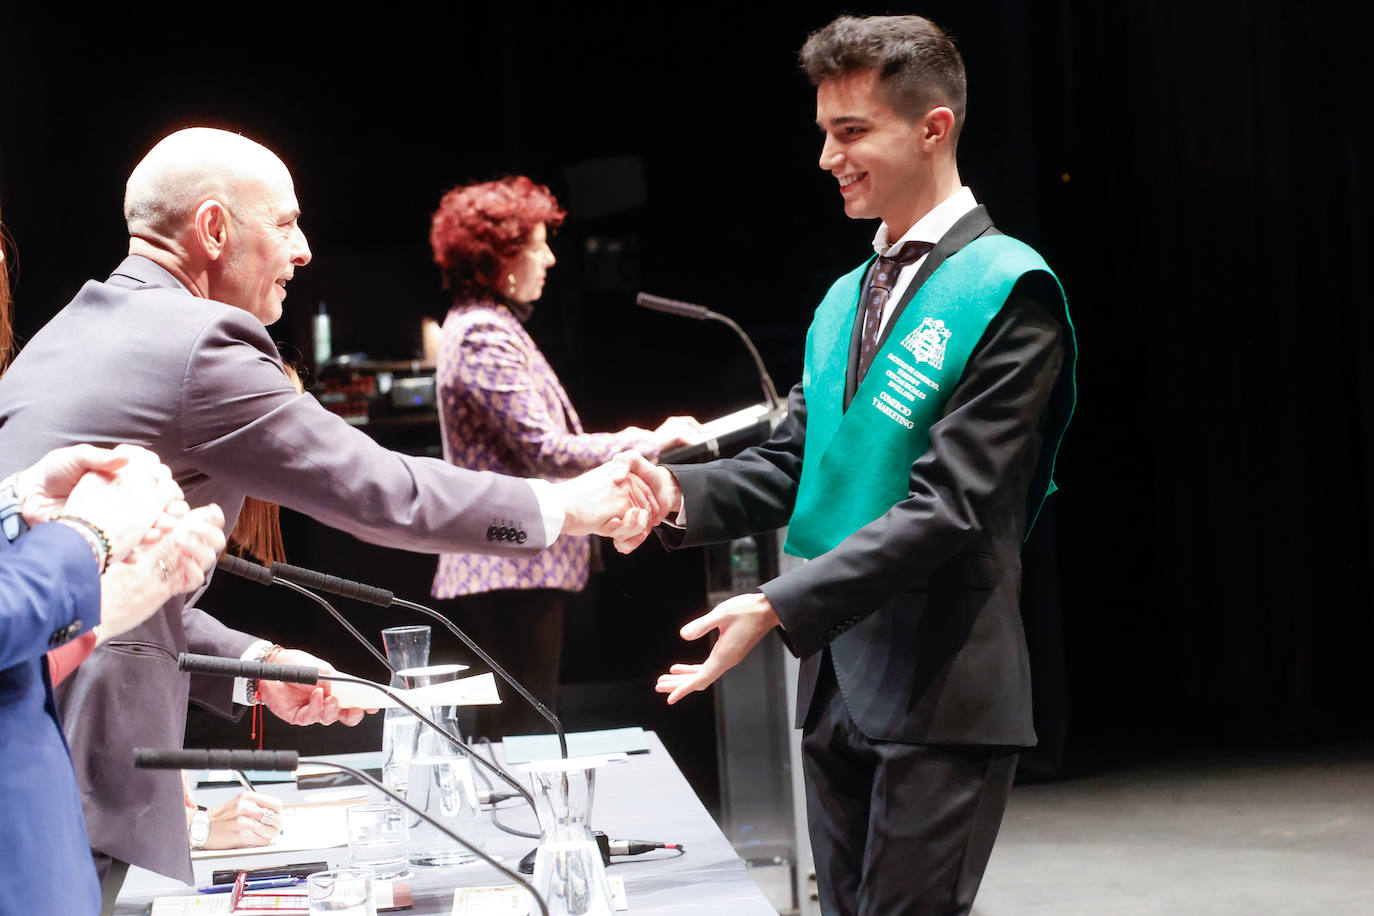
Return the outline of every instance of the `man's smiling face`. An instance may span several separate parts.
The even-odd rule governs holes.
[[[243,182],[235,189],[230,207],[231,247],[227,249],[221,290],[216,291],[216,298],[249,311],[265,325],[270,325],[281,317],[287,282],[294,274],[294,269],[310,262],[311,253],[299,222],[300,213],[289,172],[283,166],[278,174]]]
[[[915,222],[918,207],[931,177],[920,156],[921,140],[926,132],[923,118],[911,123],[886,102],[874,71],[859,71],[822,82],[817,89],[817,123],[826,135],[819,164],[837,179],[847,215],[854,219],[881,218],[893,228],[895,239]]]

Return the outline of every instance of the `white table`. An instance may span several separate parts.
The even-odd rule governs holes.
[[[750,878],[743,863],[695,795],[656,735],[648,732],[650,751],[598,771],[592,825],[613,838],[679,842],[686,850],[680,857],[662,849],[638,858],[614,859],[607,873],[624,879],[630,913],[660,916],[776,916],[777,912]],[[417,916],[449,916],[454,887],[510,883],[508,879],[483,862],[446,869],[416,869],[410,882],[415,899],[415,908],[400,912]],[[195,861],[196,885],[210,884],[212,870],[234,867],[253,868],[310,860],[328,861],[331,867],[347,864],[346,845],[312,852],[268,853],[241,857],[204,859]],[[146,913],[154,896],[194,893],[193,887],[141,869],[132,868],[114,911],[122,916]],[[513,867],[536,843],[488,826],[485,851]],[[501,820],[508,825],[535,833],[534,812],[512,800],[501,803]],[[260,789],[289,803],[302,794],[291,784],[266,785]],[[238,790],[225,788],[198,791],[205,802],[230,798]]]

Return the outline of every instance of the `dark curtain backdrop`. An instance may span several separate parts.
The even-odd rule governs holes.
[[[1045,715],[1079,749],[1203,741],[1286,744],[1370,737],[1366,662],[1374,643],[1370,586],[1374,380],[1369,283],[1368,80],[1351,4],[939,0],[921,10],[956,34],[970,70],[969,122],[961,143],[962,174],[1005,230],[1038,246],[1064,279],[1079,331],[1081,406],[1061,459],[1061,494],[1032,554],[1030,616]],[[293,281],[279,339],[307,352],[308,316],[323,299],[334,316],[337,350],[409,357],[423,316],[446,306],[426,250],[427,216],[445,187],[520,169],[553,186],[572,213],[554,244],[559,260],[532,326],[592,429],[652,423],[671,411],[713,416],[758,399],[751,366],[725,331],[633,309],[637,289],[697,301],[733,315],[753,334],[781,387],[796,380],[807,317],[831,279],[864,258],[873,225],[846,220],[831,179],[819,171],[813,95],[793,64],[803,37],[841,10],[829,4],[796,3],[766,18],[745,8],[456,5],[430,19],[408,6],[363,19],[308,5],[268,15],[247,5],[206,13],[8,8],[0,28],[0,203],[19,250],[18,327],[31,334],[88,278],[105,276],[124,250],[120,202],[125,175],[152,142],[172,128],[201,123],[238,129],[276,149],[293,170],[316,260]],[[596,594],[599,662],[645,680],[680,653],[674,634],[691,598],[658,595],[654,579],[665,560],[617,561]],[[245,628],[273,623],[244,610]],[[389,585],[386,566],[364,571]]]

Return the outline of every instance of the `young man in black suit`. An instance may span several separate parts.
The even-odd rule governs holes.
[[[667,516],[659,536],[672,547],[708,543],[789,525],[787,550],[810,561],[684,626],[682,636],[694,640],[718,629],[720,637],[703,664],[674,665],[656,686],[673,703],[715,681],[775,626],[802,661],[798,698],[810,829],[823,910],[828,916],[969,913],[1005,808],[1020,747],[1034,745],[1027,652],[1019,614],[1020,546],[1049,483],[1054,454],[1072,406],[1072,336],[1061,289],[1042,259],[1025,245],[999,233],[959,177],[955,152],[965,108],[964,66],[952,41],[921,16],[840,18],[810,37],[800,56],[817,90],[817,121],[825,137],[819,165],[835,176],[848,216],[879,219],[874,258],[836,282],[818,309],[808,336],[804,378],[790,393],[788,415],[771,440],[734,458],[702,465],[655,468],[633,455],[620,458],[651,484]]]

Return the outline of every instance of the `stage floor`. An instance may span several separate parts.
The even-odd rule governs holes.
[[[975,907],[974,916],[1290,916],[1374,914],[1374,748],[1256,754],[1202,754],[1046,784],[1017,785]]]

